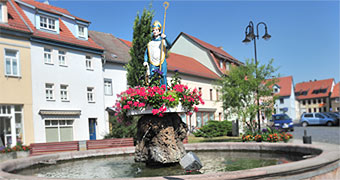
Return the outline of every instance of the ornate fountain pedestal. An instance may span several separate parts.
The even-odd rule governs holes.
[[[165,113],[164,117],[160,117],[150,114],[146,114],[141,117],[138,122],[137,127],[137,134],[135,154],[135,161],[140,162],[144,162],[148,165],[165,165],[174,163],[178,163],[181,159],[186,153],[182,142],[185,138],[187,134],[188,129],[185,123],[183,123],[180,117],[177,113]]]

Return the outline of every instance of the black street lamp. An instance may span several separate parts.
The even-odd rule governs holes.
[[[256,66],[256,70],[255,79],[257,76],[257,58],[256,43],[256,39],[259,39],[259,31],[258,29],[260,24],[264,25],[265,29],[265,34],[261,37],[265,40],[269,40],[271,37],[271,35],[269,35],[267,29],[267,25],[263,22],[259,22],[256,26],[256,35],[255,32],[254,25],[252,21],[250,21],[248,26],[246,27],[245,32],[245,39],[241,42],[246,43],[248,43],[252,41],[253,39],[254,43],[255,60]],[[260,119],[260,113],[258,108],[257,116],[258,120],[258,126],[259,130],[261,130]],[[259,108],[259,106],[259,99],[257,96],[257,104]],[[258,94],[258,86],[256,89],[256,93]]]

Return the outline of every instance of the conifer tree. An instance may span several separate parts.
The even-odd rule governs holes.
[[[148,10],[144,8],[143,12],[141,16],[139,16],[139,12],[138,12],[134,22],[133,32],[132,49],[131,47],[129,54],[130,52],[131,59],[127,65],[125,67],[127,71],[127,80],[128,84],[130,87],[134,87],[140,85],[140,86],[144,85],[145,81],[146,69],[143,65],[144,59],[145,50],[146,50],[148,42],[151,41],[152,36],[151,32],[152,28],[151,26],[152,20],[154,16],[154,11],[149,9],[151,9],[151,4]]]

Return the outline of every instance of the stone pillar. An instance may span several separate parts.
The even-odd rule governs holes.
[[[144,162],[148,165],[164,165],[174,163],[178,163],[181,159],[186,153],[182,142],[185,138],[187,134],[188,129],[185,123],[183,123],[180,117],[177,113],[165,113],[164,117],[160,117],[152,115],[153,114],[143,115],[139,120],[137,126],[137,131],[135,157],[135,162]]]

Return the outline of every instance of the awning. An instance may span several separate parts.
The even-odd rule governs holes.
[[[210,112],[214,112],[218,109],[214,108],[198,108],[198,111],[203,111]]]
[[[39,113],[41,115],[55,115],[66,116],[64,115],[69,116],[79,116],[81,114],[81,110],[40,110]]]

